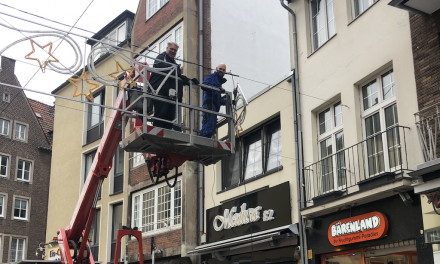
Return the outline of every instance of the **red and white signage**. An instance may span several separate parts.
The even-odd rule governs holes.
[[[386,235],[388,228],[388,221],[385,215],[381,213],[377,212],[372,212],[370,213],[353,217],[333,222],[330,226],[328,230],[328,239],[332,245],[336,246],[360,242],[382,238]]]

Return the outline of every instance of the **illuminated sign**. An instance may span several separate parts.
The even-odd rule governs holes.
[[[256,222],[260,220],[260,212],[263,208],[260,206],[253,208],[246,209],[246,203],[244,203],[240,206],[241,212],[237,213],[237,207],[232,207],[231,210],[225,208],[223,216],[218,215],[214,218],[213,225],[215,231],[221,231],[224,229],[228,229],[245,224],[250,224],[248,223]],[[263,211],[263,221],[267,222],[275,219],[274,214],[274,210],[271,209]]]
[[[371,240],[377,239],[381,238],[386,235],[388,228],[388,221],[385,215],[381,213],[377,212],[373,212],[366,214],[357,216],[333,222],[330,226],[328,230],[328,239],[332,245],[336,246],[354,243]]]

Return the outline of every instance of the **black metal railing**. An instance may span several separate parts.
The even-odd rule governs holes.
[[[335,192],[343,192],[350,188],[355,186],[364,181],[385,175],[399,175],[403,177],[403,171],[409,170],[408,165],[406,138],[406,131],[410,128],[402,126],[393,126],[382,132],[377,133],[358,143],[350,147],[343,149],[316,162],[304,168],[305,197],[307,204],[318,197]]]

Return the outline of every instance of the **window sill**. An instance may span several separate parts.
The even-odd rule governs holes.
[[[226,188],[225,189],[218,192],[215,194],[219,194],[225,192],[243,185],[254,181],[280,171],[283,170],[283,166],[281,164],[281,166],[274,168],[270,170],[263,174],[258,175],[252,178],[248,179],[243,182],[235,184]]]
[[[83,145],[81,146],[84,147],[85,147],[100,140],[101,140],[102,137],[101,137],[97,139],[96,140],[91,142],[87,142]]]
[[[325,45],[331,40],[337,36],[337,33],[334,34],[334,35],[325,42],[319,47],[308,56],[307,59],[308,59],[313,55],[316,53]]]
[[[158,13],[169,3],[169,1],[167,2],[154,13],[153,15],[146,19],[145,23],[146,23]],[[146,16],[148,12],[148,11],[147,9],[146,12]]]
[[[108,195],[111,196],[117,195],[123,193],[123,189],[122,191],[115,192],[111,194]]]
[[[158,235],[163,233],[167,233],[168,232],[182,229],[182,224],[178,224],[178,225],[171,226],[166,228],[162,228],[157,230],[145,232],[142,232],[142,236],[143,238],[148,237],[150,237]],[[131,240],[138,240],[133,236],[132,235]]]
[[[24,222],[29,222],[29,220],[27,219],[15,218],[11,220]]]
[[[363,12],[353,19],[347,26],[349,26],[360,17],[364,14],[375,5],[381,0],[377,0],[379,1],[375,2],[370,6]]]
[[[29,181],[18,179],[15,180],[18,182],[31,184],[31,182]]]

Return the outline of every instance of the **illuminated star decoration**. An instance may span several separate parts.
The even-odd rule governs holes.
[[[43,46],[40,45],[34,41],[35,40],[30,39],[32,50],[30,53],[25,56],[25,59],[34,60],[36,60],[38,63],[43,73],[45,73],[45,71],[46,67],[49,62],[59,62],[59,60],[53,56],[53,55],[51,52],[53,43],[51,42]],[[48,53],[49,57],[45,62],[44,60],[42,65],[41,61],[37,58],[28,57],[32,54],[36,52],[35,51],[34,43],[39,47],[44,50],[45,47],[49,46],[49,50]],[[51,56],[54,59],[50,59]]]
[[[109,74],[109,76],[113,78],[118,81],[120,91],[124,90],[123,89],[121,82],[118,77],[113,74],[116,74],[123,71],[130,71],[128,75],[128,77],[130,81],[128,81],[127,79],[126,84],[131,84],[132,86],[136,86],[136,82],[134,81],[130,75],[134,72],[134,68],[130,67],[126,69],[125,70],[117,60],[116,63],[116,71]],[[121,69],[120,71],[118,70]]]
[[[81,95],[84,93],[78,92],[80,93],[77,93],[78,89],[78,86],[74,83],[76,82],[80,82],[84,77],[84,79],[88,84],[93,85],[89,90],[89,94],[84,94],[90,101],[93,101],[93,95],[92,91],[100,86],[98,85],[100,84],[90,82],[85,71],[83,71],[81,75],[78,79],[73,78],[69,78],[68,80],[71,84],[75,86],[75,91],[74,89],[73,97],[76,97]]]

